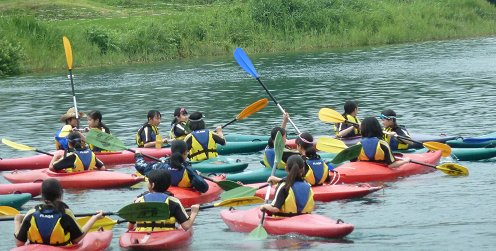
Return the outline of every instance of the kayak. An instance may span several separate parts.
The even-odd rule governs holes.
[[[314,200],[317,201],[327,202],[336,200],[360,198],[365,196],[373,192],[378,191],[382,189],[380,186],[376,187],[369,186],[368,184],[354,185],[349,185],[345,184],[341,185],[334,185],[324,184],[320,186],[313,186],[312,188],[314,195]],[[255,196],[265,199],[265,196],[267,192],[267,187],[265,187],[256,191]],[[275,191],[276,185],[274,185],[271,190],[270,195],[270,199],[274,199],[273,198]],[[255,184],[246,185],[252,187],[259,187],[268,183],[259,183]]]
[[[104,230],[102,231],[98,231],[90,232],[77,244],[72,245],[68,246],[54,246],[39,244],[34,244],[26,245],[12,249],[11,251],[98,251],[105,250],[109,246],[112,239],[113,235],[112,231],[108,230]]]
[[[253,135],[237,134],[228,134],[224,136],[224,137],[227,142],[237,142],[256,141],[261,141],[268,142],[270,135],[268,136]],[[289,134],[287,135],[287,139],[293,139],[297,137],[297,135],[293,135]]]
[[[208,203],[216,200],[223,191],[218,185],[211,181],[205,180],[208,183],[209,187],[208,191],[205,193],[201,193],[192,188],[173,187],[171,186],[167,191],[171,192],[174,196],[179,199],[184,207],[190,207],[195,204],[199,204]],[[216,176],[211,179],[218,180],[223,180],[226,178],[223,176]]]
[[[464,142],[464,139],[460,137],[456,139],[448,141],[445,143],[447,144],[453,148],[483,148],[487,146],[493,147],[496,146],[496,132],[492,133],[475,137],[472,138],[481,139],[481,141],[477,142]]]
[[[12,183],[27,183],[39,180],[45,180],[51,178],[57,179],[61,184],[63,188],[85,188],[89,189],[102,188],[128,187],[144,180],[145,179],[134,174],[127,174],[110,171],[88,171],[68,173],[57,173],[45,168],[46,169],[35,170],[24,172],[13,171],[12,173],[4,174],[5,179]]]
[[[41,194],[41,188],[42,182],[35,182],[31,183],[13,184],[0,184],[0,195],[11,194],[18,192],[23,193],[27,193],[31,194],[31,197],[35,197]]]
[[[385,164],[363,161],[352,162],[346,163],[334,169],[335,172],[336,170],[339,174],[334,178],[335,173],[329,172],[333,179],[337,179],[337,182],[341,183],[367,182],[379,180],[385,180],[412,175],[426,173],[434,171],[434,168],[414,163],[407,163],[397,168],[388,168]],[[405,157],[409,157],[413,160],[420,162],[438,165],[442,152],[437,150],[436,152],[432,152],[413,154],[404,154]]]
[[[52,159],[52,156],[44,154],[40,154],[34,156],[17,158],[7,159],[0,159],[0,171],[14,170],[35,169],[48,168],[49,164]],[[120,164],[133,163],[135,162],[134,153],[130,151],[117,151],[115,152],[99,153],[95,153],[96,157],[106,165],[113,164]],[[154,157],[158,158],[171,155],[171,151],[170,148],[139,148],[143,153]],[[152,161],[149,158],[144,158],[148,161]],[[60,150],[59,153],[63,154],[63,150]],[[58,151],[53,151],[52,154]],[[137,150],[138,148],[133,148]]]
[[[232,173],[241,172],[248,167],[248,163],[242,163],[239,159],[235,159],[230,157],[222,156],[217,157],[206,160],[201,161],[191,162],[192,166],[194,169],[204,173]]]
[[[21,194],[16,194],[0,195],[0,206],[7,206],[15,208],[19,208],[31,199],[31,194],[27,193],[19,193]]]
[[[491,147],[493,148],[451,148],[451,155],[453,156],[460,161],[476,161],[496,157],[496,147]],[[428,149],[424,148],[422,149],[412,149],[397,151],[393,151],[395,152],[410,153],[424,153],[428,151]]]
[[[290,233],[296,233],[312,237],[335,238],[342,238],[348,235],[354,230],[354,226],[350,224],[342,222],[341,220],[336,221],[320,215],[314,214],[305,214],[291,217],[277,217],[265,216],[263,226],[268,234],[277,235],[284,235]],[[220,213],[221,217],[230,229],[237,232],[250,232],[256,228],[260,223],[261,213],[259,207],[248,210],[222,210]]]
[[[135,249],[140,250],[159,250],[170,249],[182,246],[189,244],[192,240],[193,234],[193,229],[192,227],[186,231],[179,229],[172,230],[154,231],[143,232],[131,231],[127,231],[120,236],[119,241],[119,245],[123,248]]]
[[[443,134],[441,134],[438,136],[434,135],[430,135],[411,133],[411,138],[414,140],[422,142],[437,142],[444,143],[450,140],[453,140],[457,138],[456,136],[447,136]],[[342,141],[348,146],[350,146],[355,145],[361,141],[361,136],[352,137],[348,138],[338,138],[334,136],[333,136],[329,138],[333,138],[338,139]],[[295,139],[291,139],[293,140],[287,140],[285,144],[292,148],[296,148],[296,144]],[[411,145],[410,144],[408,148],[412,148],[416,149],[425,147],[423,145],[418,143],[415,143]],[[314,137],[314,145],[318,142],[318,137]]]

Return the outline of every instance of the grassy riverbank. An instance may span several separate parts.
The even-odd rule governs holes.
[[[14,61],[15,57],[19,57],[18,72],[49,71],[67,68],[61,36],[67,36],[71,42],[74,58],[74,68],[133,63],[181,58],[231,54],[236,47],[242,47],[248,53],[319,48],[385,44],[482,36],[496,35],[496,8],[485,0],[288,0],[243,0],[239,1],[221,0],[69,0],[2,0],[0,7],[0,77],[6,60]],[[7,50],[10,57],[2,56],[2,51],[5,56]]]

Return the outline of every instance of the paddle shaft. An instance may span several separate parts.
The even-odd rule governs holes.
[[[77,124],[77,128],[79,128],[79,123],[80,123],[79,119],[79,115],[78,112],[76,99],[74,85],[73,80],[72,69],[69,69],[69,73],[70,77],[72,90],[73,98],[74,105],[75,109]]]
[[[415,143],[422,144],[424,143],[416,140],[411,139],[411,138],[399,135],[395,135],[392,137],[398,138],[403,140],[407,140]],[[384,134],[392,135],[391,134],[390,132],[383,131]]]
[[[231,121],[222,126],[222,128],[224,128],[234,122],[238,120],[236,117],[235,119],[234,119]]]
[[[46,152],[35,149],[33,150],[39,153],[45,154],[51,156],[55,156],[53,154]]]
[[[432,164],[425,163],[412,160],[409,161],[412,163],[418,164],[431,167],[437,169],[437,166]],[[403,158],[399,158],[397,159],[403,160]]]

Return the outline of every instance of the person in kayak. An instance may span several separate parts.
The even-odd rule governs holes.
[[[275,156],[274,147],[274,143],[277,132],[280,132],[285,144],[287,137],[287,133],[285,129],[290,116],[286,112],[283,116],[283,121],[281,127],[274,127],[271,131],[271,136],[268,141],[268,144],[264,151],[264,157],[263,155],[264,164],[266,168],[272,168],[274,161]],[[278,164],[277,169],[284,169],[286,164],[287,159],[291,156],[298,154],[298,152],[287,147],[283,151],[282,161]]]
[[[187,144],[181,140],[176,140],[171,143],[171,151],[172,153],[171,157],[167,159],[166,163],[150,162],[146,162],[140,150],[136,150],[135,157],[136,162],[135,167],[138,172],[145,176],[149,176],[150,172],[156,169],[164,169],[170,171],[172,178],[171,185],[178,187],[194,188],[198,191],[204,193],[208,191],[209,187],[208,183],[200,176],[200,172],[193,169],[190,163],[186,161],[188,153]]]
[[[88,127],[84,127],[84,132],[88,132],[90,129],[94,129],[105,132],[105,133],[110,134],[111,134],[109,129],[106,125],[102,123],[102,116],[101,112],[97,110],[92,110],[94,111],[90,111],[87,115]],[[88,144],[90,149],[94,152],[111,152],[94,146],[90,144]]]
[[[361,127],[362,141],[358,144],[362,144],[362,149],[360,154],[357,158],[361,161],[366,161],[384,163],[390,168],[395,168],[407,163],[410,162],[410,158],[404,156],[403,160],[396,160],[392,153],[388,143],[383,140],[383,132],[381,127],[378,121],[375,117],[368,117],[363,120]]]
[[[271,204],[265,204],[260,206],[260,211],[268,211],[272,212],[272,216],[281,217],[289,217],[304,214],[308,214],[312,212],[314,208],[313,192],[310,184],[307,183],[302,176],[305,170],[305,163],[301,157],[297,155],[289,157],[286,167],[286,171],[288,172],[288,176],[284,179],[273,176],[269,177],[267,182],[278,183],[274,197],[274,199]]]
[[[20,214],[16,215],[14,220],[15,232],[15,242],[17,246],[24,246],[28,240],[30,244],[42,244],[56,246],[64,246],[76,244],[83,239],[97,220],[104,218],[103,211],[97,211],[86,223],[82,228],[75,218],[73,213],[69,208],[62,200],[63,190],[59,181],[53,178],[42,181],[41,194],[45,204],[38,205],[33,209],[29,210],[25,215]]]
[[[167,191],[171,184],[172,178],[169,171],[162,169],[155,169],[150,172],[148,178],[148,189],[151,192],[139,197],[135,201],[135,203],[146,202],[163,202],[169,205],[170,216],[168,219],[152,222],[128,222],[127,227],[129,230],[142,231],[148,231],[169,230],[176,229],[175,224],[177,222],[181,225],[182,229],[187,230],[192,226],[199,211],[199,204],[191,206],[191,213],[189,217],[180,201]]]
[[[200,161],[213,158],[218,156],[217,149],[217,144],[224,145],[227,143],[223,135],[222,130],[222,126],[218,126],[216,129],[216,132],[212,132],[206,129],[205,128],[205,124],[203,120],[203,115],[199,112],[194,112],[189,116],[190,123],[189,128],[190,126],[191,133],[185,136],[184,140],[187,144],[189,151],[189,158],[193,161]]]
[[[183,140],[189,132],[187,131],[186,127],[188,119],[188,114],[185,108],[178,108],[174,111],[174,115],[175,117],[174,119],[171,123],[171,130],[169,134],[171,139],[178,139]]]
[[[65,169],[65,173],[84,171],[98,169],[96,170],[105,171],[105,166],[101,161],[97,159],[94,153],[89,149],[83,147],[82,140],[79,132],[72,132],[67,136],[68,140],[69,147],[66,151],[65,149],[63,159],[60,153],[55,153],[49,165],[49,170],[58,172]]]
[[[406,129],[404,125],[398,125],[396,121],[396,113],[391,109],[387,109],[382,111],[380,116],[382,123],[384,127],[384,131],[390,134],[384,134],[384,140],[389,143],[391,150],[396,150],[407,149],[409,144],[413,144],[413,142],[406,140],[401,139],[394,137],[396,135],[405,137],[410,138],[410,135]]]
[[[360,134],[360,126],[356,127],[352,125],[345,123],[338,123],[334,125],[335,134],[339,137],[344,138],[359,136]],[[345,112],[341,115],[347,120],[360,124],[360,120],[356,117],[358,113],[358,106],[357,102],[353,101],[346,101],[344,105],[344,110]]]
[[[76,128],[78,124],[78,119],[76,119],[76,115],[75,108],[71,107],[65,114],[61,116],[60,121],[66,123],[65,126],[60,129],[59,130],[55,135],[55,142],[56,150],[65,150],[68,148],[67,135],[63,137],[59,136],[62,132],[64,128],[64,131],[69,125],[71,129]],[[86,117],[86,114],[82,112],[78,112],[79,118],[84,117]]]
[[[303,178],[312,186],[322,185],[325,182],[330,182],[329,167],[320,157],[317,153],[313,143],[313,136],[309,133],[304,133],[300,133],[296,139],[297,149],[306,163],[305,168],[305,172]],[[331,165],[331,170],[333,169]]]
[[[156,136],[159,135],[158,128],[161,122],[161,115],[159,111],[155,110],[150,110],[147,115],[148,119],[148,122],[144,123],[138,131],[136,135],[136,142],[138,147],[142,147],[147,148],[155,147],[156,143]],[[163,143],[168,143],[168,140],[165,138]]]

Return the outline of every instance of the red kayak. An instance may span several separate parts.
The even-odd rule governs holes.
[[[331,176],[337,175],[331,178],[337,179],[337,182],[342,183],[367,182],[379,180],[385,180],[412,175],[426,173],[434,171],[434,168],[422,165],[411,163],[407,163],[397,168],[389,168],[384,164],[362,161],[355,162],[346,163],[333,169],[340,174],[330,173]],[[440,150],[435,152],[431,152],[415,154],[404,154],[405,157],[409,157],[413,160],[424,163],[438,165],[442,153]]]
[[[131,231],[127,231],[121,235],[119,240],[119,244],[122,248],[126,248],[140,250],[161,250],[174,248],[185,245],[189,244],[191,242],[193,235],[193,229],[192,227],[187,231],[179,229],[173,230],[155,231],[141,232]]]
[[[335,238],[342,238],[348,235],[354,230],[354,226],[339,220],[335,221],[329,218],[315,214],[304,214],[292,217],[275,217],[265,216],[263,226],[268,234],[277,235],[284,235],[290,233],[296,233],[312,237]],[[222,210],[220,213],[221,217],[230,229],[237,232],[250,232],[256,228],[260,223],[261,211],[258,207],[248,210]]]
[[[127,174],[110,171],[88,171],[68,173],[59,173],[53,172],[46,168],[45,169],[35,170],[24,172],[19,172],[15,171],[4,175],[5,179],[12,183],[27,183],[39,180],[45,180],[51,178],[56,178],[61,184],[63,188],[89,188],[87,189],[104,188],[128,187],[144,180],[145,179],[134,174]]]
[[[32,198],[41,194],[41,188],[42,182],[35,182],[33,183],[13,184],[0,184],[0,195],[12,194],[18,191],[21,193],[30,193]]]
[[[14,170],[35,169],[48,168],[49,164],[52,159],[52,156],[44,154],[34,156],[0,160],[0,171]],[[135,162],[134,153],[130,151],[115,151],[117,152],[99,153],[95,153],[96,157],[100,160],[106,165],[113,164],[120,164],[133,163]],[[150,155],[157,158],[165,157],[167,155],[171,155],[171,148],[132,148],[135,150],[139,149],[144,154]],[[144,158],[148,161],[152,161],[149,158]],[[63,154],[63,151],[58,151],[62,154]],[[56,152],[55,150],[52,154]]]
[[[39,244],[32,244],[19,247],[13,249],[10,251],[73,251],[98,251],[105,250],[109,246],[112,239],[113,235],[112,231],[108,230],[104,230],[102,231],[96,231],[88,233],[78,244],[67,246],[54,246]]]
[[[323,184],[325,185],[311,187],[314,193],[314,200],[317,201],[327,202],[337,200],[346,199],[350,199],[363,197],[371,193],[382,189],[382,187],[372,187],[367,184],[357,185],[333,185]],[[267,191],[267,187],[265,187],[256,191],[255,196],[259,197],[264,199]],[[249,184],[244,186],[259,187],[265,184],[263,183],[257,183],[255,184]],[[273,199],[274,194],[276,185],[275,184],[271,190],[270,199]]]

